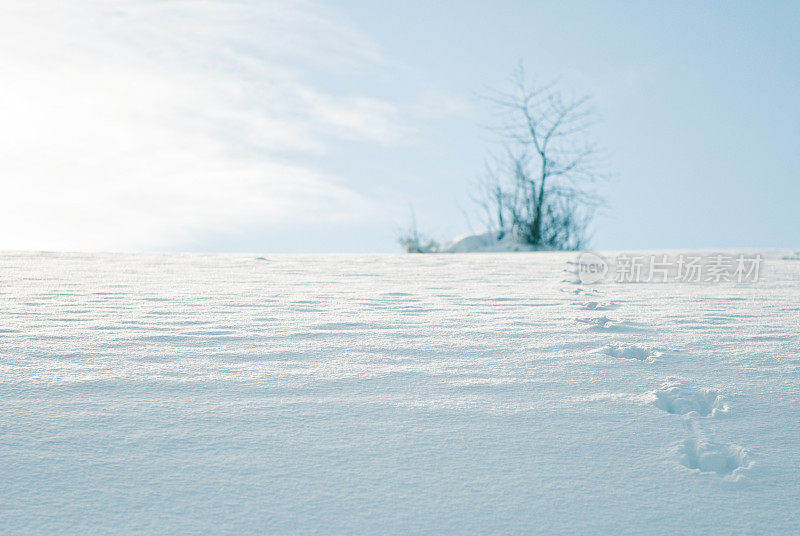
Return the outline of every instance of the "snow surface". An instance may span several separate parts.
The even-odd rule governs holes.
[[[0,533],[7,534],[708,534],[797,534],[800,522],[800,264],[785,251],[768,256],[758,283],[598,283],[591,288],[563,280],[574,253],[458,255],[290,256],[108,255],[27,253],[0,253]]]

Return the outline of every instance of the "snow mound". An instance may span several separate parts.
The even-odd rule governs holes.
[[[498,239],[498,231],[479,234],[467,235],[463,235],[445,243],[433,247],[431,252],[438,253],[460,253],[483,252],[488,253],[511,252],[540,251],[546,248],[543,248],[521,243],[514,239],[511,233],[506,232],[502,237]]]

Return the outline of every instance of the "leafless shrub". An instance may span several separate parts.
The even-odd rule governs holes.
[[[400,233],[398,237],[398,242],[404,249],[406,253],[428,253],[435,252],[439,244],[433,240],[424,236],[419,233],[414,212],[412,207],[411,214],[411,226],[406,230]]]
[[[505,153],[487,166],[487,172],[476,197],[486,213],[489,230],[500,240],[509,232],[521,243],[543,248],[562,249],[579,249],[585,246],[587,228],[598,201],[590,186],[602,176],[598,171],[597,148],[587,140],[588,130],[594,120],[588,97],[566,100],[553,84],[540,87],[529,87],[526,83],[524,72],[520,65],[512,79],[512,91],[494,96],[490,100],[497,108],[501,123],[496,129],[505,144]]]

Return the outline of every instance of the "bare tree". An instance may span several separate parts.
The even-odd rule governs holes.
[[[521,65],[512,78],[512,91],[490,98],[497,108],[502,121],[497,130],[505,144],[505,154],[490,165],[478,196],[489,217],[490,232],[496,227],[498,240],[510,231],[516,240],[529,245],[562,249],[578,249],[584,246],[587,227],[598,200],[590,185],[602,176],[597,171],[597,151],[595,145],[588,141],[587,134],[593,119],[588,97],[566,100],[553,84],[540,87],[528,87]]]

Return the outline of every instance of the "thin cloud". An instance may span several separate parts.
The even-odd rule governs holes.
[[[336,139],[393,144],[402,130],[397,106],[370,96],[346,91],[333,93],[314,83],[314,77],[355,77],[382,67],[384,61],[375,45],[332,11],[308,2],[48,2],[17,2],[0,7],[0,107],[0,142],[6,149],[0,156],[3,192],[0,201],[0,248],[85,249],[133,250],[175,247],[205,232],[314,219],[324,222],[368,217],[380,208],[328,174],[304,165],[302,156],[325,152]]]

